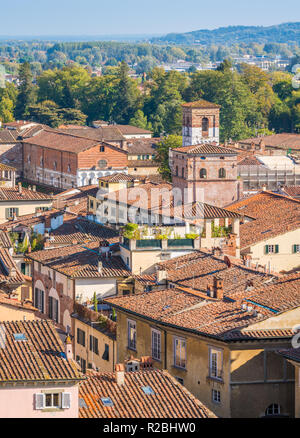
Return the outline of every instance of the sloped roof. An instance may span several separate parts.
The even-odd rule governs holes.
[[[78,370],[75,362],[66,359],[64,353],[64,347],[51,321],[47,320],[40,320],[36,321],[23,321],[1,322],[1,342],[5,341],[5,348],[0,348],[0,382],[48,381],[77,380],[82,379],[82,375]],[[25,340],[16,340],[14,334],[25,335]]]
[[[199,108],[203,108],[212,109],[221,108],[221,106],[217,104],[209,102],[203,99],[200,99],[200,100],[192,102],[190,102],[182,104],[182,107]]]
[[[99,242],[92,242],[90,243],[66,246],[52,249],[47,249],[31,253],[28,257],[43,264],[44,265],[61,273],[72,278],[95,278],[118,277],[128,277],[131,273],[124,263],[121,257],[117,256],[106,257],[98,254]],[[101,272],[98,271],[98,262],[101,261],[103,266]]]
[[[240,230],[241,248],[245,248],[249,246],[265,240],[300,228],[300,201],[286,196],[267,191],[263,191],[254,195],[238,201],[226,207],[227,210],[234,211],[242,215],[255,218],[253,221],[245,223],[240,226]]]
[[[216,154],[219,155],[224,155],[228,154],[233,155],[237,155],[237,151],[233,149],[226,148],[218,145],[214,143],[209,143],[211,144],[202,144],[190,146],[186,146],[178,148],[174,148],[173,151],[178,152],[190,154],[214,155]]]
[[[214,414],[166,371],[154,370],[146,370],[148,371],[130,372],[125,372],[125,383],[121,386],[117,384],[115,374],[111,373],[101,373],[89,372],[87,375],[88,379],[81,383],[79,389],[79,398],[85,402],[85,407],[80,407],[79,412],[79,418],[216,418]],[[105,407],[101,399],[108,397],[112,400],[113,407]],[[142,387],[150,387],[153,391],[153,395],[148,395],[143,391]]]

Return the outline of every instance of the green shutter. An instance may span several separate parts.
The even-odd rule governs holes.
[[[265,247],[265,254],[268,254],[269,252],[269,248],[267,244]]]
[[[278,254],[279,252],[279,245],[275,245],[275,253]]]
[[[293,246],[293,252],[294,254],[297,253],[297,246],[295,243]]]

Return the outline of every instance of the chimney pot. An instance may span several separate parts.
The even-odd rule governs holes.
[[[102,261],[99,260],[98,263],[98,271],[101,275],[102,273],[103,265]]]
[[[18,184],[18,191],[21,195],[22,191],[22,185],[20,181]]]
[[[115,365],[116,381],[119,386],[120,386],[124,385],[125,381],[125,368],[123,364],[117,364]]]
[[[71,360],[73,359],[73,355],[72,342],[69,334],[68,334],[65,340],[65,352],[66,358],[67,360]]]

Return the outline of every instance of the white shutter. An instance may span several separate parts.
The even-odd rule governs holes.
[[[44,408],[45,406],[45,394],[41,393],[37,393],[36,395],[35,393],[35,406],[36,410],[40,410]]]
[[[62,408],[65,409],[69,409],[71,405],[71,394],[69,393],[62,393]]]

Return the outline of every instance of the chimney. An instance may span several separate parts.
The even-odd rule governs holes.
[[[215,298],[221,300],[223,299],[224,295],[224,285],[223,280],[217,277],[214,277],[213,282],[214,299]]]
[[[17,271],[15,267],[10,267],[9,270],[9,276],[12,277],[16,277],[17,273]]]
[[[65,340],[65,352],[66,358],[67,360],[71,360],[73,359],[73,355],[72,342],[69,334],[68,334]]]
[[[22,192],[22,185],[20,181],[18,184],[18,191],[20,195]]]
[[[223,280],[215,276],[214,276],[212,285],[207,284],[207,295],[212,298],[220,300],[223,300],[224,294],[223,284]]]
[[[117,364],[115,365],[116,381],[118,386],[120,386],[124,385],[125,381],[125,368],[123,364]]]
[[[33,185],[32,187],[32,191],[35,192],[36,192],[36,185]]]
[[[158,284],[165,284],[167,280],[167,271],[165,270],[157,270],[156,275],[156,279]]]
[[[102,274],[103,266],[102,260],[101,262],[99,259],[98,264],[98,273]]]
[[[151,369],[153,366],[153,361],[151,357],[149,356],[142,356],[141,359],[140,365],[140,369]]]
[[[267,187],[266,184],[263,184],[262,189],[263,191],[267,191]]]

